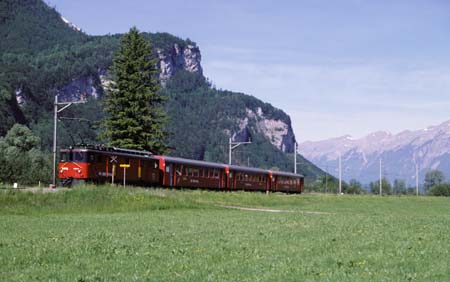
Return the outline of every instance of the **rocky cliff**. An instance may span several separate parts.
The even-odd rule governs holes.
[[[156,50],[159,58],[158,66],[160,70],[160,81],[164,86],[169,78],[170,79],[174,74],[180,70],[184,70],[189,72],[198,74],[203,75],[203,71],[201,65],[201,54],[199,49],[197,46],[188,44],[184,47],[180,46],[179,44],[175,43],[168,51],[159,48]]]
[[[277,148],[283,152],[288,153],[293,153],[294,149],[295,137],[292,128],[289,116],[285,114],[280,118],[273,118],[266,116],[261,107],[257,107],[254,110],[249,108],[245,109],[246,113],[245,117],[237,120],[239,131],[232,133],[232,140],[239,141],[246,141],[251,139],[250,133],[252,125],[257,133],[261,133],[263,135]]]
[[[164,49],[156,47],[155,51],[159,59],[157,67],[161,70],[159,75],[161,83],[164,86],[173,75],[181,70],[196,74],[203,75],[203,72],[201,64],[201,55],[200,50],[196,45],[188,44],[181,46],[177,43],[173,43],[170,47]],[[104,94],[104,90],[111,80],[111,76],[107,68],[102,68],[89,75],[84,75],[79,77],[75,77],[67,84],[55,90],[59,95],[59,101],[74,101],[91,97],[98,98]],[[19,103],[22,104],[26,102],[24,97],[21,91],[17,90],[16,93],[17,93],[16,97]]]

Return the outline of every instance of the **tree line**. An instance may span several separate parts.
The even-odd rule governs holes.
[[[425,175],[424,181],[421,186],[423,190],[421,194],[435,196],[450,196],[450,182],[446,182],[445,174],[439,170],[429,170]],[[383,177],[381,180],[381,189],[382,195],[416,195],[416,187],[410,186],[407,185],[405,180],[401,179],[396,179],[391,183],[387,178]],[[355,179],[351,179],[349,182],[343,181],[341,185],[342,193],[349,194],[368,194],[366,193],[376,194],[380,194],[380,180],[373,181],[365,185]],[[328,175],[318,178],[315,182],[309,183],[306,187],[306,191],[328,193],[338,193],[339,189],[339,180],[333,176]]]

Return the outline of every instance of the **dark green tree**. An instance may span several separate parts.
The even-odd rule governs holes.
[[[432,187],[436,185],[438,185],[444,182],[445,181],[445,177],[443,172],[439,170],[431,170],[426,173],[424,181],[424,186],[425,192],[429,192]]]
[[[26,126],[17,124],[10,129],[5,137],[0,139],[0,169],[0,182],[8,183],[17,182],[21,184],[36,184],[38,181],[49,182],[51,173],[51,155],[41,152],[38,147],[40,141]]]
[[[382,180],[382,195],[391,194],[392,188],[392,187],[391,183],[387,179],[383,177]],[[375,194],[379,194],[379,181],[374,181],[369,184],[369,185],[371,193]]]
[[[348,185],[347,187],[346,185],[346,191],[345,189],[344,193],[349,194],[359,194],[363,193],[363,188],[361,183],[355,179],[351,179]]]
[[[443,196],[450,197],[450,183],[443,183],[435,185],[430,189],[429,194],[435,196]]]
[[[158,71],[156,67],[157,60],[152,57],[150,45],[134,26],[128,33],[123,36],[119,49],[115,55],[113,67],[113,81],[107,91],[105,103],[105,109],[107,116],[104,120],[104,135],[112,146],[142,150],[148,150],[163,153],[168,149],[165,141],[166,133],[164,129],[167,119],[166,115],[162,107],[163,102],[167,99],[159,93]]]
[[[407,193],[407,190],[405,181],[401,179],[395,179],[393,185],[393,193],[396,194],[403,194],[403,195]]]

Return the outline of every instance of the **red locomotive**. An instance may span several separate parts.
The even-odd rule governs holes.
[[[59,177],[63,184],[69,185],[74,181],[87,181],[99,183],[105,182],[122,183],[125,177],[126,183],[143,186],[186,187],[212,189],[227,191],[241,190],[298,193],[302,192],[304,178],[300,175],[286,172],[274,171],[208,162],[172,157],[155,155],[150,152],[99,146],[80,146],[60,150]]]

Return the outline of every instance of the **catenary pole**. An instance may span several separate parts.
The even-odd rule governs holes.
[[[298,143],[294,142],[294,174],[297,174],[297,144]]]
[[[342,192],[342,171],[341,158],[341,154],[339,154],[339,194],[343,193]]]
[[[382,161],[380,157],[379,164],[379,193],[381,197],[382,195]]]
[[[420,195],[419,194],[419,178],[418,180],[419,175],[418,170],[418,165],[416,162],[415,166],[415,170],[416,186],[416,196]]]
[[[53,140],[53,147],[52,151],[53,155],[53,161],[52,180],[52,188],[55,188],[56,186],[56,158],[57,138],[57,124],[58,104],[58,95],[55,95],[54,102],[54,121]]]
[[[232,157],[231,159],[232,154],[232,150],[236,148],[241,145],[246,144],[251,144],[251,141],[243,142],[233,142],[231,136],[229,139],[229,165],[233,164],[232,163]]]
[[[86,100],[75,101],[71,102],[59,102],[58,99],[58,95],[55,95],[54,102],[54,120],[53,141],[53,147],[52,151],[53,155],[53,161],[52,182],[52,188],[56,188],[56,173],[57,167],[56,167],[57,135],[57,129],[58,113],[62,112],[65,109],[74,104],[86,103]],[[63,105],[63,107],[59,109],[58,110],[58,105]]]

